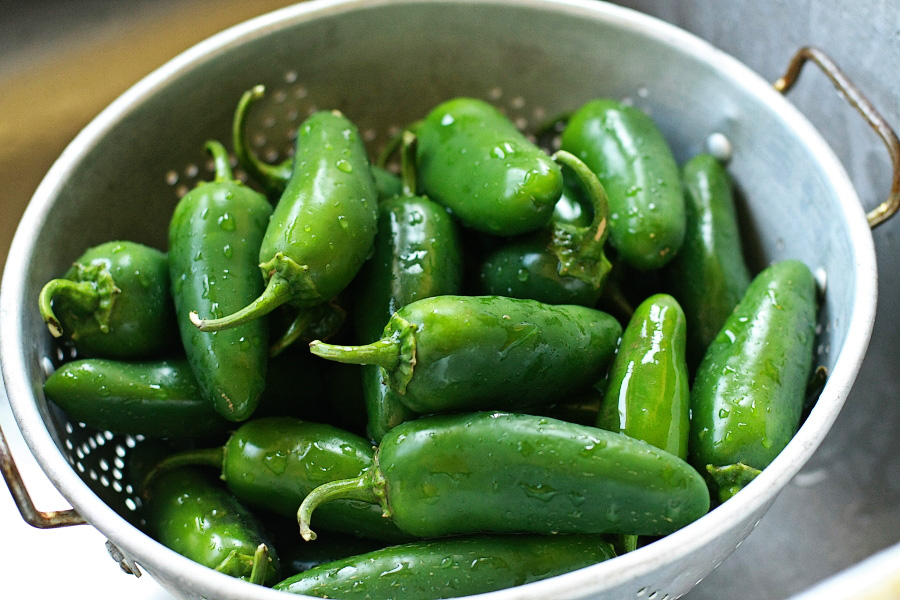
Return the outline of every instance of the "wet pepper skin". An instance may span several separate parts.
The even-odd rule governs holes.
[[[212,478],[200,471],[189,468],[180,468],[160,475],[150,487],[146,510],[147,527],[150,534],[162,544],[196,562],[231,576],[246,579],[251,575],[254,555],[259,545],[264,543],[269,549],[269,563],[265,580],[269,584],[277,581],[279,566],[277,555],[262,527],[253,514],[244,507]]]
[[[597,420],[598,427],[640,439],[683,459],[687,459],[688,443],[690,391],[685,349],[686,345],[686,319],[676,299],[664,294],[656,294],[637,307],[623,334],[618,353],[610,369],[608,385]]]
[[[310,347],[314,354],[342,362],[374,363],[381,365],[389,385],[409,409],[420,414],[453,411],[521,407],[550,403],[586,388],[601,379],[614,354],[621,327],[611,315],[590,308],[570,305],[548,305],[534,301],[496,296],[439,296],[414,302],[400,309],[391,319],[381,340],[367,346],[354,347],[312,343]]]
[[[417,161],[421,187],[431,199],[449,208],[464,225],[491,234],[508,236],[535,230],[547,223],[562,192],[563,184],[561,170],[551,158],[522,134],[509,119],[488,103],[473,98],[456,98],[436,106],[416,128],[418,138]]]
[[[310,494],[299,512],[301,532],[307,540],[316,537],[308,528],[309,516],[316,504],[345,496],[379,503],[399,529],[413,536],[428,537],[479,532],[512,533],[606,533],[648,535],[666,535],[705,515],[709,507],[709,493],[702,477],[684,461],[645,442],[616,433],[542,417],[520,414],[483,412],[425,417],[398,425],[384,437],[377,451],[376,467],[357,479],[335,482]]]
[[[511,536],[481,535],[440,540],[415,542],[383,549],[325,564],[276,584],[274,589],[319,597],[367,600],[429,600],[473,595],[518,586],[569,572],[601,562],[615,556],[612,547],[598,536],[586,535],[558,535],[554,536],[526,535]]]
[[[816,290],[813,275],[804,263],[794,260],[786,260],[771,265],[754,278],[742,299],[711,344],[696,374],[691,395],[691,416],[690,460],[700,471],[710,471],[714,483],[717,478],[715,468],[739,464],[756,471],[765,468],[784,448],[798,430],[808,381],[812,367],[816,320]],[[723,490],[726,498],[737,490]]]
[[[105,359],[83,359],[64,364],[49,376],[44,385],[45,396],[64,410],[73,419],[99,429],[121,434],[143,435],[149,437],[199,437],[227,431],[229,422],[219,416],[210,403],[204,398],[187,361],[180,359],[145,362],[117,361]]]
[[[224,315],[240,308],[255,298],[264,289],[256,258],[272,209],[266,198],[233,178],[224,147],[215,142],[207,147],[216,158],[217,172],[215,181],[201,183],[182,198],[176,207],[169,226],[169,266],[179,328],[184,349],[204,396],[223,417],[231,421],[241,421],[251,417],[265,386],[267,360],[268,322],[264,320],[246,324],[231,330],[212,334],[199,331],[189,320],[192,310],[207,314]]]
[[[131,241],[113,241],[94,246],[83,253],[67,271],[62,279],[51,280],[43,287],[40,297],[41,314],[55,337],[64,336],[72,342],[82,357],[92,356],[116,359],[157,358],[173,347],[175,335],[174,312],[171,300],[167,255],[158,250]]]
[[[641,270],[657,269],[673,259],[682,244],[685,232],[685,212],[679,170],[667,142],[651,118],[638,109],[607,99],[598,99],[587,103],[573,113],[561,137],[561,147],[584,161],[597,175],[609,195],[610,219],[610,242],[622,259]]]
[[[666,266],[666,275],[671,293],[683,307],[688,325],[688,350],[692,368],[696,366],[734,308],[743,296],[751,278],[742,254],[740,233],[735,211],[731,178],[722,164],[711,155],[702,154],[693,158],[684,165],[682,173],[687,218],[685,239],[676,257]]]

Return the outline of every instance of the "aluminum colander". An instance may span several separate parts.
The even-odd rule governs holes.
[[[238,581],[192,562],[165,548],[134,526],[140,507],[125,466],[129,452],[141,439],[93,430],[73,421],[45,401],[41,384],[60,357],[36,309],[38,290],[92,244],[126,238],[165,249],[168,222],[179,196],[212,173],[202,143],[211,137],[229,141],[232,112],[243,90],[262,82],[270,91],[251,116],[252,143],[267,161],[284,160],[299,122],[316,109],[337,108],[358,124],[373,155],[401,128],[447,98],[464,95],[484,98],[504,110],[521,129],[530,132],[551,117],[599,96],[620,98],[651,114],[682,161],[712,145],[731,154],[729,168],[739,187],[739,210],[748,257],[756,269],[778,259],[800,258],[815,271],[824,296],[818,324],[817,361],[828,369],[829,381],[798,434],[776,460],[739,495],[688,527],[627,555],[559,577],[482,596],[498,600],[583,598],[669,600],[684,595],[741,543],[824,438],[846,398],[867,348],[875,314],[877,274],[871,228],[892,215],[899,201],[896,163],[891,199],[866,215],[843,168],[816,130],[783,96],[807,58],[820,65],[887,142],[892,161],[898,161],[897,138],[826,57],[811,49],[802,51],[775,88],[732,58],[686,32],[646,15],[602,2],[575,0],[374,0],[317,0],[273,12],[222,32],[178,56],[134,86],[93,120],[59,157],[35,193],[13,240],[0,295],[0,361],[13,412],[32,453],[74,510],[30,517],[43,526],[87,522],[107,536],[113,556],[132,572],[146,571],[177,598],[276,600],[284,594]],[[3,468],[25,513],[32,513],[4,450]]]

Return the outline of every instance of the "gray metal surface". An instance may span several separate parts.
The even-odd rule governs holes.
[[[873,232],[879,269],[879,307],[869,351],[853,389],[834,427],[812,459],[782,493],[759,526],[727,561],[687,596],[692,600],[735,598],[758,600],[784,598],[805,589],[887,547],[900,543],[900,438],[895,431],[900,419],[900,370],[897,359],[900,330],[896,307],[900,305],[900,222],[893,221]],[[781,75],[788,58],[798,46],[813,44],[825,49],[857,83],[896,128],[900,123],[900,81],[895,74],[900,55],[900,3],[887,1],[847,2],[840,0],[756,1],[752,0],[655,2],[650,0],[619,2],[672,22],[712,42],[772,81]],[[890,183],[889,164],[878,139],[845,105],[824,77],[810,70],[789,97],[821,131],[850,174],[866,206],[872,207],[883,200]],[[868,578],[882,570],[900,573],[900,549],[867,571]]]
[[[808,467],[801,475],[812,474],[805,479],[798,477],[785,493],[782,498],[793,491],[794,485],[802,490],[811,493],[814,498],[813,502],[808,501],[809,494],[800,494],[801,502],[794,509],[784,514],[784,520],[774,525],[775,529],[781,535],[775,536],[766,536],[759,546],[760,552],[750,555],[746,555],[748,549],[753,541],[759,538],[759,534],[771,520],[774,510],[763,521],[756,533],[752,534],[747,543],[742,546],[719,570],[702,583],[698,589],[689,596],[693,598],[696,594],[700,597],[709,590],[709,597],[755,597],[764,598],[783,597],[792,589],[801,589],[810,576],[815,577],[820,570],[826,574],[834,571],[828,569],[837,564],[839,569],[842,562],[849,564],[854,560],[852,552],[847,552],[848,548],[843,544],[840,552],[835,552],[833,557],[826,552],[826,558],[833,559],[828,566],[824,566],[821,561],[823,553],[815,528],[798,527],[794,528],[786,526],[798,522],[798,512],[801,520],[806,519],[816,523],[817,528],[821,523],[822,513],[815,512],[822,508],[826,511],[835,503],[844,506],[841,502],[849,497],[852,501],[861,499],[854,496],[854,486],[844,486],[836,491],[837,497],[832,499],[830,491],[825,498],[821,497],[822,486],[830,483],[829,478],[833,477],[835,473],[824,474],[819,470],[812,470]],[[848,110],[839,101],[835,101],[832,112],[826,111],[826,115],[840,115],[837,119],[851,136],[858,136],[866,141],[866,146],[869,158],[865,163],[872,173],[867,173],[868,179],[860,184],[858,173],[854,171],[854,179],[871,206],[880,200],[886,185],[879,186],[879,177],[886,179],[886,162],[883,157],[883,152],[877,143],[868,138],[865,129]],[[859,550],[857,554],[865,555],[869,553],[874,540],[875,545],[883,543],[888,544],[894,541],[891,537],[897,531],[897,527],[890,527],[897,522],[890,520],[896,517],[896,493],[892,504],[889,500],[883,505],[879,502],[885,498],[879,495],[877,501],[870,498],[866,499],[870,504],[869,508],[880,512],[887,517],[881,521],[865,523],[865,518],[869,516],[866,512],[855,509],[844,512],[845,516],[851,517],[850,521],[845,520],[843,525],[828,522],[832,532],[837,528],[843,528],[844,537],[849,533],[856,533],[860,531],[860,522],[868,526],[872,531],[880,530],[881,536],[865,535],[868,546],[863,543],[858,545]],[[714,27],[728,27],[729,20],[725,19],[716,22],[710,15],[710,7],[707,3],[679,4],[678,14],[670,15],[662,15],[677,19],[691,18],[697,20],[701,25],[705,23],[718,35],[727,35]],[[668,90],[650,85],[635,87],[631,81],[631,88],[637,100],[641,102],[641,98],[647,98],[646,103],[651,106],[658,101],[657,95],[660,96]],[[771,81],[781,72],[793,50],[810,40],[802,40],[795,45],[788,45],[783,57],[771,58],[773,65],[771,69],[771,77],[765,70],[759,69]],[[533,95],[510,92],[510,87],[505,87],[498,96],[494,99],[500,103],[507,102],[511,105],[519,105],[519,98],[527,101],[527,108],[534,109]],[[879,441],[872,445],[887,446],[887,457],[886,468],[890,474],[895,473],[890,469],[896,469],[897,448],[884,441],[890,441],[889,430],[885,424],[883,436],[875,438]],[[791,99],[800,102],[804,97],[816,99],[823,94],[831,96],[828,84],[824,84],[815,91],[806,91],[800,90],[791,93]],[[811,535],[809,555],[801,556],[790,549],[791,541]],[[855,448],[866,454],[858,447],[866,440],[861,440],[859,432],[879,423],[877,419],[870,419],[864,428],[852,432],[847,436],[846,441],[855,444]],[[785,558],[779,561],[777,565],[770,565],[768,561],[773,554],[772,549],[780,544],[779,548],[786,548],[784,552]],[[753,40],[747,39],[747,43],[750,48],[748,52],[756,58],[760,55],[751,51],[760,44],[758,37],[761,31],[750,28],[753,32]],[[887,379],[894,382],[892,392],[896,392],[896,368],[892,368],[889,362],[885,362],[886,369],[882,370],[882,379],[884,379],[883,373],[891,374]],[[544,73],[539,70],[530,70],[526,68],[522,73],[530,79],[541,81]],[[766,228],[756,227],[764,231],[760,236],[763,245],[770,244],[778,245],[778,239],[785,239],[776,237],[766,240],[765,236],[770,233]],[[527,45],[514,46],[508,43],[505,47],[510,55],[528,49]],[[864,457],[858,455],[857,471],[859,466],[865,467],[870,466],[871,454]],[[896,231],[896,224],[889,224],[876,233],[876,241],[887,231]],[[699,138],[686,143],[681,149],[681,153],[687,153],[691,150],[690,145],[698,146],[701,142]],[[849,64],[838,54],[834,57],[853,75],[857,74]],[[837,473],[839,483],[853,477],[858,477],[861,473],[855,472],[853,474]],[[680,118],[672,118],[672,122],[678,124],[668,126],[670,131],[675,131],[685,123]],[[843,454],[844,447],[837,447],[842,455],[826,457],[825,462],[829,463],[836,458],[842,459],[847,457]],[[664,77],[667,65],[660,63],[657,67],[658,71],[651,74]],[[700,112],[706,113],[712,110],[714,115],[721,106],[702,106]],[[869,91],[867,84],[866,77],[854,77],[865,91]],[[546,102],[546,110],[562,103],[560,98]],[[493,96],[498,88],[492,88],[488,90],[481,89],[476,92]],[[829,225],[826,218],[826,222],[817,221],[816,226],[827,232]],[[776,577],[769,583],[766,577],[773,567],[782,567],[774,570]],[[775,35],[779,32],[777,28],[764,29],[765,35]],[[460,24],[456,30],[452,29],[447,35],[455,35],[464,30]],[[732,564],[738,564],[727,575],[719,576]],[[872,96],[878,106],[885,107],[876,93]],[[140,181],[139,184],[149,184],[156,187],[160,181]],[[891,108],[887,107],[888,116],[892,121],[897,122],[893,114]],[[188,119],[180,123],[189,130],[192,125]],[[69,248],[61,251],[58,260],[65,260],[63,252],[73,250]],[[568,34],[569,30],[557,30],[556,35]],[[766,572],[762,578],[759,572],[761,563]],[[433,98],[427,96],[423,100],[423,104],[427,104]],[[575,58],[590,58],[585,56],[580,56],[578,52],[573,52]],[[397,91],[398,97],[389,101],[402,99],[403,93]],[[784,503],[781,498],[776,502],[775,509]],[[819,45],[829,49],[828,43],[820,41]],[[813,459],[811,467],[822,453],[820,451]],[[648,595],[654,589],[648,588],[644,590],[644,595]],[[244,81],[235,83],[236,88],[243,87]],[[200,123],[196,128],[202,129],[209,123]],[[817,108],[826,103],[811,102]],[[849,166],[853,165],[854,161],[843,160]],[[209,117],[210,123],[221,117]],[[825,120],[833,123],[837,120],[833,117]],[[815,74],[805,75],[805,78],[815,78]],[[173,162],[172,169],[182,168]],[[198,161],[198,157],[190,157],[189,161]],[[820,124],[823,130],[828,134],[828,128]],[[690,15],[683,11],[693,10],[694,14]],[[870,186],[873,190],[871,194],[865,190]],[[741,20],[736,17],[733,23],[741,23]],[[739,558],[743,562],[734,563],[735,558]],[[181,584],[176,580],[171,584],[177,586]],[[858,389],[851,398],[859,396]],[[869,358],[865,364],[869,365],[873,359]],[[437,61],[439,57],[431,57],[431,60]],[[777,211],[780,207],[776,204],[773,208]],[[886,277],[891,274],[885,274],[883,265],[882,272]],[[880,334],[876,330],[875,341]],[[576,41],[585,42],[587,37]],[[887,301],[882,301],[882,312],[884,306]],[[750,34],[744,33],[745,38],[749,38]],[[432,90],[431,93],[436,94],[440,92]],[[139,140],[138,135],[131,140]],[[812,568],[822,565],[822,569]],[[688,115],[687,123],[692,118]],[[864,366],[863,378],[866,376]],[[829,440],[835,436],[833,432]],[[887,7],[881,7],[887,12]],[[754,61],[747,60],[752,65]],[[863,467],[863,473],[868,471]],[[865,526],[861,529],[868,531]],[[816,90],[814,84],[811,89]],[[896,107],[896,100],[892,106]],[[669,73],[670,76],[678,75]],[[334,30],[330,34],[335,35]],[[850,153],[855,157],[856,153]],[[836,144],[840,150],[840,145]],[[883,528],[879,529],[880,524]],[[896,476],[893,481],[897,480]]]

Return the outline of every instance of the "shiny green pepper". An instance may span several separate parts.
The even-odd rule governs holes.
[[[338,111],[321,111],[306,119],[298,129],[291,178],[277,204],[259,248],[259,265],[266,283],[264,292],[243,308],[223,318],[200,319],[199,314],[192,314],[192,321],[202,331],[220,331],[254,320],[287,303],[304,308],[327,302],[344,289],[355,276],[372,250],[377,224],[377,195],[365,149],[357,127]]]
[[[316,537],[308,526],[315,507],[341,498],[377,503],[401,531],[414,536],[429,537],[480,532],[513,533],[608,533],[664,536],[702,517],[709,509],[709,493],[702,477],[684,461],[645,442],[616,433],[542,417],[520,414],[484,412],[425,417],[399,425],[384,437],[376,453],[375,466],[358,477],[325,484],[307,495],[298,513],[301,533],[306,540]]]
[[[54,337],[66,336],[74,345],[80,355],[119,359],[136,359],[157,357],[175,345],[174,311],[171,303],[167,256],[158,250],[130,241],[113,241],[94,246],[79,257],[61,279],[50,280],[42,289],[39,298],[40,313]]]
[[[386,548],[322,565],[276,584],[273,589],[325,598],[372,600],[428,600],[474,595],[531,583],[599,563],[615,556],[612,546],[598,536],[590,535],[477,535],[443,540],[422,541]]]
[[[189,465],[204,465],[218,469],[230,492],[244,504],[293,518],[306,495],[321,484],[338,479],[359,476],[373,466],[374,449],[368,441],[330,425],[314,423],[282,417],[249,420],[234,432],[223,447],[184,451],[162,460],[148,477],[150,481],[174,468]],[[321,516],[324,529],[387,541],[406,541],[409,537],[400,533],[390,521],[382,518],[380,509],[373,505],[351,501],[332,504]]]
[[[230,576],[270,585],[278,580],[279,560],[262,526],[253,514],[242,505],[212,478],[198,470],[187,468],[179,468],[159,475],[146,492],[145,511],[148,533],[162,544],[194,561]],[[266,548],[266,554],[260,555],[260,544]],[[258,568],[261,558],[263,569]]]
[[[670,261],[680,249],[685,233],[684,199],[677,165],[666,140],[652,119],[640,110],[610,99],[598,99],[587,103],[572,114],[561,136],[561,148],[579,157],[596,173],[609,196],[610,218],[610,242],[622,259],[642,270],[656,269]]]
[[[688,443],[690,391],[685,351],[686,339],[686,321],[683,311],[675,299],[665,294],[658,294],[650,297],[637,307],[623,334],[617,354],[610,369],[609,380],[597,420],[598,427],[640,439],[683,459],[687,459]]]
[[[808,382],[812,368],[816,321],[816,288],[813,276],[806,264],[796,260],[785,260],[771,265],[752,280],[744,296],[709,347],[696,373],[691,395],[690,459],[697,469],[708,474],[711,485],[723,502],[738,491],[777,456],[798,430]]]
[[[443,207],[424,196],[414,194],[416,186],[414,134],[405,131],[401,159],[402,188],[400,195],[379,203],[378,231],[373,254],[360,273],[358,286],[355,291],[357,301],[354,313],[358,338],[368,343],[380,338],[385,324],[394,312],[416,300],[460,292],[463,278],[462,251],[453,219]],[[383,380],[378,366],[366,364],[363,382],[368,418],[367,434],[377,442],[391,427],[413,416]]]
[[[99,430],[107,430],[119,434],[143,435],[147,437],[201,437],[227,431],[228,421],[220,417],[209,402],[204,398],[187,361],[183,359],[146,362],[128,362],[105,359],[82,359],[64,364],[48,377],[44,385],[45,396],[64,410],[72,420],[84,423]]]
[[[493,296],[439,296],[414,302],[398,310],[391,318],[380,340],[364,346],[340,346],[314,342],[310,344],[311,351],[321,357],[354,364],[374,364],[380,366],[387,383],[406,407],[419,414],[467,410],[509,409],[550,403],[581,391],[601,379],[614,354],[621,327],[612,316],[586,307],[570,305],[547,305],[535,301]]]
[[[242,307],[261,292],[264,284],[255,258],[273,210],[265,197],[234,179],[224,147],[219,142],[208,142],[206,148],[213,155],[216,167],[215,181],[201,183],[182,198],[176,207],[169,226],[169,267],[182,344],[204,396],[221,415],[231,421],[242,421],[251,416],[264,389],[267,363],[268,322],[264,320],[245,324],[232,330],[214,335],[198,331],[189,318],[193,311],[217,314],[227,314]]]
[[[465,226],[496,235],[513,235],[535,230],[547,223],[562,192],[562,174],[555,162],[521,133],[509,119],[488,103],[473,98],[456,98],[438,105],[414,128],[418,138],[417,161],[421,187],[431,199],[447,207]]]
[[[701,154],[688,161],[681,170],[685,195],[686,227],[685,239],[677,255],[666,267],[666,276],[671,293],[684,309],[688,327],[688,352],[692,368],[698,364],[707,348],[743,295],[752,278],[742,256],[740,232],[736,218],[731,179],[723,165],[711,155]]]

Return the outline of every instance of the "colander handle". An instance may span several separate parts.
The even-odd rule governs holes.
[[[17,507],[25,521],[34,527],[44,529],[62,527],[73,525],[85,524],[86,520],[73,509],[69,509],[61,511],[41,511],[37,510],[25,486],[11,453],[5,435],[0,427],[0,468]]]
[[[859,89],[834,62],[831,58],[818,48],[808,46],[802,48],[795,54],[784,75],[774,83],[775,89],[785,95],[796,82],[803,66],[809,61],[815,63],[832,82],[850,104],[869,124],[885,144],[892,164],[892,181],[888,199],[866,214],[869,226],[873,229],[893,216],[900,208],[900,141],[892,128]]]

